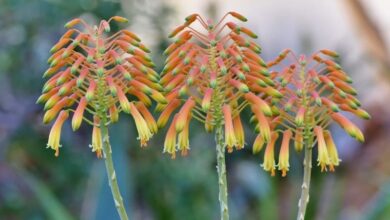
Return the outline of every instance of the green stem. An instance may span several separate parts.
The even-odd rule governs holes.
[[[116,174],[112,158],[112,151],[109,139],[108,130],[107,126],[105,125],[107,120],[106,118],[102,118],[101,121],[100,125],[102,134],[103,148],[105,163],[107,173],[109,184],[111,191],[115,204],[117,210],[121,220],[128,220],[128,218],[123,201],[117,181]]]
[[[311,178],[312,158],[312,137],[309,137],[306,142],[305,147],[304,145],[305,152],[303,164],[304,166],[304,173],[302,186],[300,199],[298,203],[298,209],[299,207],[297,218],[297,220],[304,220],[306,211],[307,205],[309,201],[309,197],[310,183]]]
[[[229,220],[228,201],[227,182],[226,173],[225,154],[224,139],[223,135],[224,135],[223,129],[221,125],[218,125],[216,128],[215,139],[216,143],[217,161],[218,181],[219,189],[219,196],[220,210],[221,220]]]

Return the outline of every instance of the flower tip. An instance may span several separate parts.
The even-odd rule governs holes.
[[[320,50],[320,51],[322,54],[327,55],[334,58],[338,58],[339,56],[340,55],[336,52],[328,49],[322,49],[324,50]]]
[[[359,116],[364,119],[366,120],[370,120],[371,119],[371,115],[367,112],[361,109],[360,110],[358,113],[358,117]]]
[[[362,134],[360,130],[358,131],[357,131],[355,135],[355,139],[359,141],[360,143],[364,143],[365,141],[364,135]]]
[[[186,21],[190,21],[194,19],[199,15],[195,13],[193,14],[192,14],[186,17],[185,20]]]
[[[66,28],[70,28],[76,25],[81,22],[81,19],[79,18],[75,18],[77,19],[74,19],[68,22],[63,26]]]
[[[59,49],[55,46],[53,46],[50,50],[49,52],[53,54],[53,53],[57,51]]]
[[[168,35],[168,38],[172,38],[174,37],[186,27],[185,25],[181,25],[177,27]]]
[[[229,13],[229,14],[238,19],[241,21],[246,22],[248,19],[242,15],[236,12],[232,11],[230,12]]]
[[[117,22],[123,23],[127,23],[128,21],[128,19],[120,16],[113,16],[111,19]]]

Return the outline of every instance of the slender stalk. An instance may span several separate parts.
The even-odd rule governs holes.
[[[306,211],[307,205],[309,201],[310,181],[311,177],[312,159],[312,137],[309,137],[305,143],[305,154],[303,163],[304,167],[304,173],[302,186],[300,199],[298,203],[298,209],[299,207],[297,218],[297,220],[304,220]]]
[[[128,218],[123,201],[117,181],[116,174],[112,158],[112,151],[109,139],[108,130],[107,126],[105,125],[107,120],[104,116],[101,120],[101,124],[100,125],[102,134],[103,148],[104,157],[107,174],[110,188],[111,188],[111,191],[115,204],[117,210],[121,220],[128,220]]]
[[[224,135],[223,129],[221,125],[220,125],[216,127],[215,138],[216,143],[217,161],[218,182],[219,188],[219,196],[220,210],[221,220],[229,220],[228,201],[227,182],[226,173],[225,154],[224,139],[223,135]]]

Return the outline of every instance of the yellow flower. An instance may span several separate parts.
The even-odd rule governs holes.
[[[59,156],[59,147],[61,147],[60,143],[61,131],[63,124],[69,116],[69,112],[62,110],[59,115],[51,129],[49,136],[47,147],[51,148],[51,149],[55,150],[55,156]]]
[[[318,146],[318,157],[317,162],[318,160],[318,166],[321,166],[321,171],[325,171],[327,170],[327,166],[330,165],[330,161],[327,149],[326,144],[323,133],[323,129],[319,126],[317,126],[314,128],[314,132],[317,138]]]
[[[234,146],[236,146],[237,142],[234,131],[232,118],[231,114],[231,110],[229,105],[224,105],[222,108],[223,113],[224,117],[225,127],[225,144],[228,150],[228,152],[231,152]]]
[[[278,169],[282,171],[282,175],[283,177],[286,176],[286,173],[289,169],[289,143],[292,136],[292,132],[291,130],[287,130],[283,132],[283,138],[279,156]]]
[[[182,152],[180,153],[184,156],[188,154],[189,146],[189,125],[191,114],[189,114],[188,118],[186,121],[186,123],[183,129],[178,135],[178,149]]]
[[[73,115],[72,122],[72,128],[74,131],[78,129],[80,127],[83,117],[84,111],[87,105],[87,102],[85,97],[81,98],[78,106]]]
[[[171,124],[167,132],[166,137],[164,143],[164,148],[163,152],[166,152],[170,154],[173,160],[176,156],[176,131],[175,124],[177,119],[177,115],[175,115]]]
[[[265,142],[264,141],[263,137],[259,134],[260,135],[257,135],[255,140],[253,144],[252,150],[254,154],[255,154],[261,151],[263,147]]]
[[[276,141],[278,137],[279,136],[277,132],[272,132],[271,135],[271,139],[267,144],[265,151],[264,157],[264,161],[262,165],[262,166],[265,171],[271,172],[271,176],[274,176],[275,174],[275,170],[276,164],[275,166],[274,150],[274,146]]]
[[[181,132],[189,119],[189,117],[188,117],[191,112],[192,108],[196,105],[195,101],[191,98],[186,101],[186,102],[180,110],[178,114],[178,115],[175,126],[177,132]]]
[[[239,115],[237,115],[233,120],[234,131],[237,143],[236,146],[237,149],[241,149],[244,148],[245,142],[245,136],[244,131],[241,120]]]
[[[100,126],[100,120],[99,118],[95,116],[94,118],[94,122],[95,126],[93,126],[92,137],[92,144],[89,146],[92,148],[92,152],[96,152],[97,157],[100,158],[102,157],[102,153],[103,149],[102,140],[101,130],[99,126]]]
[[[339,158],[337,149],[330,132],[327,130],[325,131],[324,132],[324,137],[327,148],[328,153],[329,157],[330,163],[329,167],[330,171],[334,171],[334,167],[339,165],[339,163],[341,160]]]
[[[268,120],[267,119],[262,111],[260,111],[260,109],[255,106],[252,106],[252,111],[255,115],[258,122],[259,129],[262,136],[265,142],[267,142],[269,141],[271,136],[271,132]]]
[[[145,120],[139,112],[133,103],[129,103],[129,110],[131,114],[134,119],[139,136],[140,137],[138,137],[141,143],[141,146],[146,146],[147,142],[152,136],[152,134]]]

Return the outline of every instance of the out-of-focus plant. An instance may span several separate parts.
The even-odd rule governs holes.
[[[174,111],[181,107],[174,116],[167,133],[164,145],[164,152],[171,154],[175,159],[176,151],[180,150],[183,155],[187,155],[189,148],[189,124],[193,117],[204,124],[207,132],[215,132],[220,209],[221,219],[229,219],[228,207],[225,156],[225,149],[232,153],[233,148],[240,149],[244,147],[245,141],[244,132],[240,117],[240,113],[245,107],[250,106],[258,122],[259,135],[266,142],[271,139],[269,123],[267,117],[272,116],[272,111],[268,104],[262,99],[263,96],[280,98],[281,94],[271,86],[275,85],[269,77],[266,63],[257,55],[262,51],[257,44],[242,35],[246,35],[252,38],[258,38],[253,32],[232,22],[225,22],[225,18],[230,15],[241,21],[248,21],[245,17],[235,12],[229,12],[218,22],[206,21],[196,13],[185,18],[186,22],[172,31],[169,37],[177,37],[175,41],[163,52],[167,55],[166,64],[162,72],[162,77],[160,81],[165,90],[169,104],[157,104],[157,110],[163,111],[157,122],[159,127],[164,127]],[[190,25],[195,22],[199,23],[204,30],[197,30]]]
[[[111,154],[111,149],[108,132],[108,124],[118,121],[120,111],[131,114],[134,119],[139,136],[141,146],[145,146],[150,137],[157,132],[157,125],[147,108],[151,103],[150,97],[160,103],[166,103],[166,99],[162,96],[158,82],[159,78],[158,74],[151,69],[154,65],[147,53],[151,52],[140,42],[139,37],[127,30],[122,30],[110,35],[110,21],[127,22],[126,18],[115,16],[107,20],[102,20],[98,26],[89,26],[84,20],[77,18],[72,20],[64,26],[69,29],[51,49],[52,56],[48,60],[50,68],[44,73],[44,77],[50,77],[43,87],[43,94],[38,98],[38,103],[45,103],[44,109],[46,112],[42,121],[47,124],[57,117],[51,129],[47,147],[55,150],[55,156],[59,155],[61,131],[64,122],[69,118],[69,114],[73,112],[72,123],[73,130],[77,130],[83,121],[93,126],[91,147],[98,157],[104,157],[107,171],[108,178],[115,204],[121,219],[128,219],[118,185]],[[82,24],[82,29],[73,28],[77,24]],[[127,98],[131,94],[131,101]]]
[[[351,85],[352,80],[333,59],[339,57],[336,52],[325,49],[313,54],[307,59],[303,54],[299,58],[286,48],[274,61],[268,63],[269,68],[276,65],[286,63],[280,71],[271,72],[271,76],[274,81],[279,92],[283,95],[283,99],[273,100],[274,117],[271,123],[271,140],[266,146],[264,158],[264,169],[273,173],[276,168],[281,171],[284,177],[289,169],[289,153],[290,141],[294,140],[295,150],[299,152],[304,150],[304,174],[301,195],[298,205],[299,209],[297,219],[303,220],[309,199],[309,190],[311,174],[313,147],[317,144],[318,157],[317,161],[322,171],[333,171],[340,162],[338,152],[328,127],[332,122],[336,122],[351,136],[360,142],[364,142],[364,137],[360,129],[344,116],[340,112],[347,112],[364,119],[370,119],[369,113],[360,108],[360,101],[356,98],[357,92]],[[275,142],[278,138],[280,132],[283,136],[279,154],[278,164],[275,163],[274,150]],[[284,60],[291,57],[291,64]],[[259,139],[260,145],[259,151],[264,142]]]

